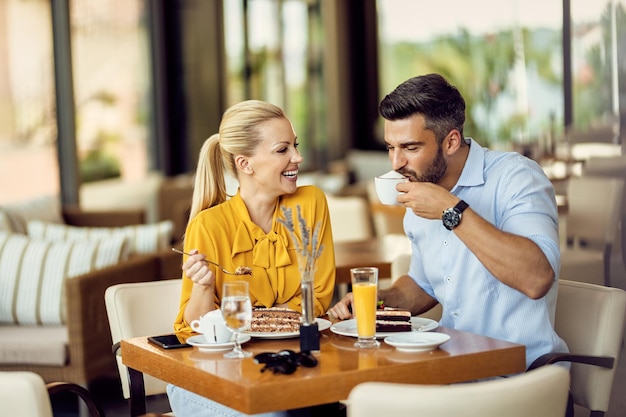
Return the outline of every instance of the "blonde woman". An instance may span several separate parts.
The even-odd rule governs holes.
[[[218,133],[210,137],[201,148],[196,174],[191,211],[184,239],[184,251],[194,254],[184,258],[180,310],[174,325],[176,331],[191,331],[189,323],[209,311],[219,308],[223,281],[232,277],[202,260],[207,259],[218,262],[228,270],[235,271],[239,265],[251,267],[251,275],[244,278],[249,281],[251,303],[257,307],[279,306],[301,311],[300,277],[295,249],[288,230],[281,221],[283,208],[290,208],[294,214],[299,208],[310,229],[320,223],[320,243],[325,246],[316,264],[314,288],[314,309],[317,316],[325,315],[333,296],[335,277],[335,263],[329,214],[325,196],[321,190],[312,186],[297,187],[299,167],[303,160],[298,150],[298,140],[291,123],[280,108],[265,102],[250,100],[234,105],[224,113]],[[175,416],[240,416],[240,413],[207,399],[170,385],[167,391]],[[226,171],[239,180],[239,188],[236,194],[228,198],[224,178]],[[269,415],[308,415],[305,409]],[[294,230],[300,239],[299,230]]]

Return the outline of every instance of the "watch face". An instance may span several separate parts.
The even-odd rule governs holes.
[[[460,220],[460,213],[457,211],[453,209],[449,209],[445,210],[442,216],[442,221],[444,226],[449,230],[451,230],[459,224]]]

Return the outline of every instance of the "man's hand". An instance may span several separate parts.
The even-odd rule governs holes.
[[[334,306],[328,310],[328,314],[336,319],[342,320],[349,319],[353,317],[352,311],[353,297],[353,293],[348,293]]]
[[[398,202],[406,207],[411,209],[417,216],[427,219],[437,220],[441,218],[443,210],[455,206],[459,199],[444,188],[435,184],[424,182],[406,182],[397,185],[397,190],[401,192],[398,198]]]

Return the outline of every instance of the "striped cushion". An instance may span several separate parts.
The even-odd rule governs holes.
[[[53,196],[45,196],[24,202],[5,205],[0,208],[7,216],[10,224],[12,232],[16,233],[27,234],[27,223],[32,220],[39,220],[44,222],[61,224],[64,223],[62,215],[60,202],[58,198]]]
[[[157,223],[127,226],[123,227],[81,227],[48,223],[37,221],[30,221],[27,227],[28,235],[33,238],[37,238],[54,241],[77,240],[82,240],[107,237],[122,236],[127,237],[130,243],[130,250],[132,254],[137,253],[150,253],[165,248],[171,244],[173,229],[173,222],[168,220]]]
[[[0,232],[0,324],[38,325],[65,324],[65,280],[80,275],[118,263],[128,258],[127,239],[123,236],[97,240],[64,242],[33,240],[24,235]]]

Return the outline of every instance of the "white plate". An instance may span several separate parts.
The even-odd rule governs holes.
[[[356,323],[356,319],[349,319],[333,324],[330,328],[332,332],[340,335],[354,337],[358,337]],[[401,332],[407,334],[419,332],[426,332],[438,328],[438,322],[431,319],[419,317],[411,317],[412,331],[410,332]],[[376,338],[384,338],[393,335],[398,334],[398,332],[376,332]]]
[[[234,341],[230,341],[225,343],[208,343],[204,335],[200,334],[199,335],[191,336],[185,341],[190,345],[197,347],[202,350],[209,351],[218,351],[229,350],[234,347]],[[251,339],[250,336],[244,334],[239,336],[239,340],[240,344],[246,343]]]
[[[279,339],[299,337],[299,330],[294,332],[245,332],[245,334],[255,338],[270,339]],[[315,318],[318,325],[319,331],[325,330],[331,327],[331,322],[325,319]]]
[[[399,351],[408,352],[421,352],[433,350],[450,339],[449,334],[430,332],[407,332],[385,337],[384,342],[393,346]]]

